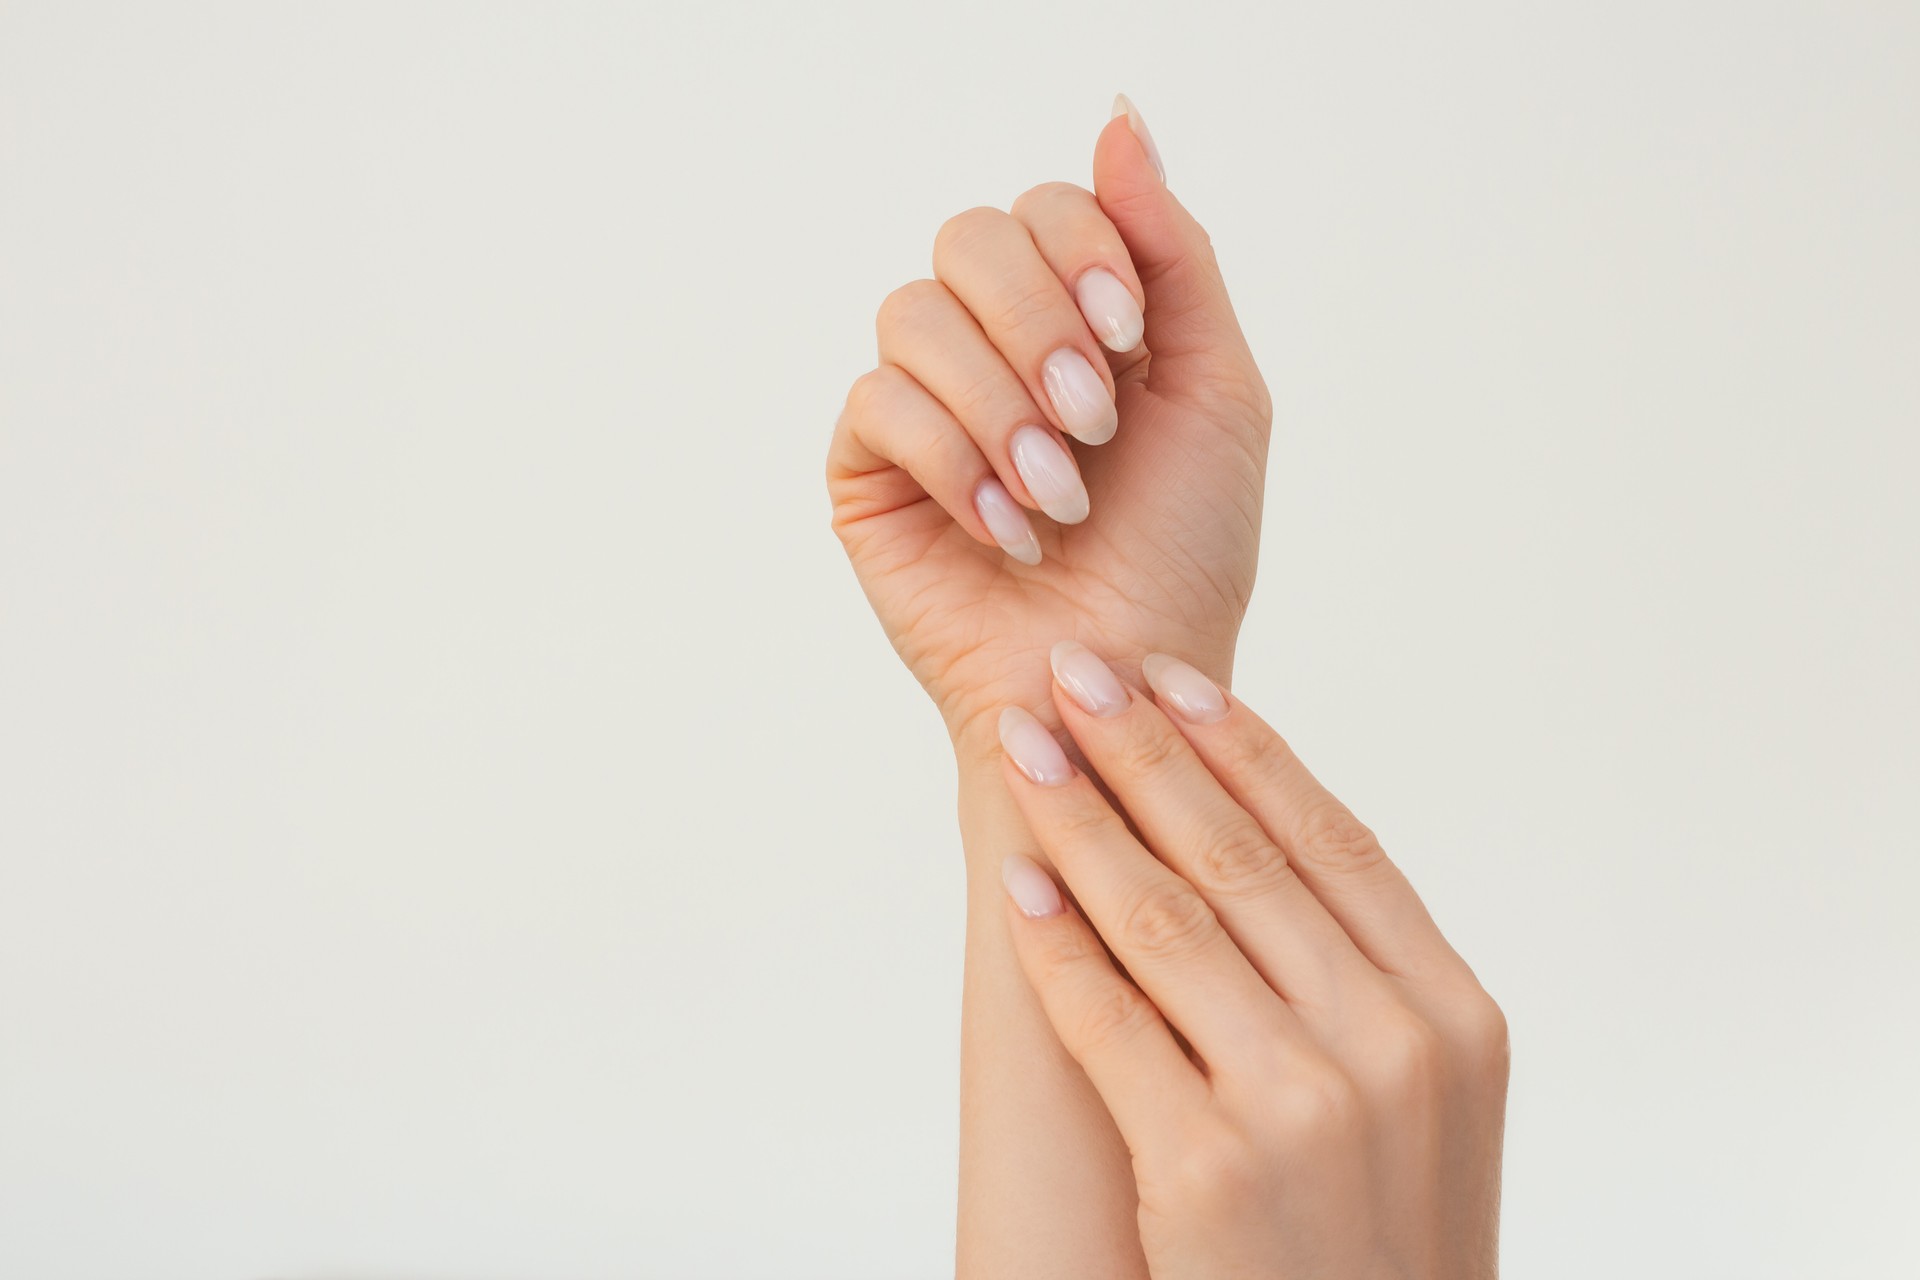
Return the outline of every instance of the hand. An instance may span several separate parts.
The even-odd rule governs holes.
[[[1166,188],[1144,126],[1130,110],[1113,118],[1095,145],[1095,192],[1053,183],[1025,193],[1009,213],[977,208],[948,221],[935,241],[934,279],[913,282],[889,296],[878,315],[879,366],[855,382],[836,432],[827,467],[835,527],[893,644],[939,706],[955,739],[972,738],[990,758],[993,714],[1008,702],[1040,703],[1037,656],[1053,638],[1072,633],[1113,653],[1137,656],[1159,647],[1184,652],[1224,680],[1254,579],[1270,409],[1266,390],[1240,332],[1205,233]],[[1077,466],[1062,431],[1083,442]]]
[[[1068,642],[1053,650],[1057,709],[1087,759],[1123,806],[1139,837],[1028,711],[1009,707],[1001,717],[1005,777],[1028,824],[1085,915],[1068,908],[1048,872],[1017,854],[1004,865],[1014,949],[1052,1024],[1106,1103],[1133,1157],[1143,1249],[1154,1277],[1335,1276],[1491,1277],[1494,1273],[1507,1051],[1505,1020],[1366,828],[1318,784],[1272,729],[1187,664],[1149,656],[1143,671],[1160,704],[1133,694],[1092,651]]]

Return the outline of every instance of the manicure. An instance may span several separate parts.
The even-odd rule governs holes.
[[[1019,507],[998,479],[989,477],[981,481],[975,492],[974,504],[977,513],[996,543],[1012,558],[1023,564],[1036,565],[1041,562],[1042,556],[1038,540],[1026,512]]]
[[[1074,349],[1061,349],[1048,356],[1042,368],[1042,383],[1066,433],[1089,445],[1104,444],[1114,436],[1118,425],[1117,410],[1103,383],[1086,357]]]
[[[1085,711],[1099,717],[1110,717],[1127,709],[1131,702],[1130,695],[1106,663],[1084,646],[1072,641],[1062,641],[1051,649],[1050,659],[1054,677],[1064,691]]]
[[[1089,512],[1088,494],[1072,458],[1050,430],[1038,426],[1024,426],[1016,431],[1010,441],[1010,449],[1015,468],[1034,499],[1048,516],[1061,524],[1075,524],[1086,519]]]
[[[1159,153],[1142,115],[1128,97],[1124,93],[1116,95],[1111,117],[1126,116],[1129,126],[1157,173],[1162,183],[1166,183],[1166,172]]]
[[[1011,899],[1025,916],[1035,919],[1046,918],[1061,914],[1064,909],[1062,897],[1052,878],[1035,862],[1024,855],[1016,853],[1006,856],[1002,865],[1003,884]]]
[[[1225,696],[1216,684],[1192,666],[1164,654],[1151,654],[1143,662],[1143,675],[1150,688],[1183,719],[1193,724],[1212,724],[1224,719],[1230,710]]]
[[[1073,777],[1074,771],[1057,741],[1033,715],[1021,708],[1011,706],[1002,711],[998,727],[1000,741],[1004,751],[1022,773],[1035,784],[1048,787],[1062,785]]]
[[[1131,351],[1138,346],[1144,335],[1144,321],[1140,307],[1126,287],[1114,274],[1101,267],[1084,272],[1075,287],[1076,300],[1085,319],[1105,346],[1116,353]]]

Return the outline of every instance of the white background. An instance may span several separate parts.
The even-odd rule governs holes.
[[[1911,1277],[1919,1266],[1914,800],[1920,717],[1920,11],[1910,4],[1032,5],[937,6],[0,8],[0,1272],[19,1277],[933,1277],[950,1271],[962,882],[943,735],[871,620],[827,526],[822,453],[845,387],[871,360],[871,314],[888,288],[923,273],[941,219],[1049,179],[1084,181],[1112,93],[1131,92],[1155,130],[1175,188],[1209,226],[1279,406],[1262,572],[1236,685],[1388,841],[1516,1028],[1504,1253],[1513,1276]]]

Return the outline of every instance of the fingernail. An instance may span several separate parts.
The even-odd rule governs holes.
[[[976,489],[974,500],[976,511],[992,537],[1009,556],[1022,564],[1039,565],[1042,555],[1038,540],[1026,512],[1021,509],[998,479],[988,476]]]
[[[1076,300],[1083,315],[1099,339],[1108,349],[1117,353],[1132,351],[1144,337],[1144,322],[1141,309],[1123,283],[1112,273],[1102,268],[1096,268],[1083,273],[1075,287]]]
[[[1019,770],[1031,781],[1042,786],[1057,786],[1071,780],[1074,771],[1057,741],[1032,714],[1019,707],[1007,707],[999,719],[998,733],[1003,749]]]
[[[1049,517],[1063,524],[1075,524],[1086,519],[1089,513],[1088,494],[1071,456],[1054,435],[1045,428],[1030,425],[1018,429],[1010,440],[1010,451],[1016,470],[1034,499]]]
[[[1123,114],[1127,117],[1129,126],[1153,165],[1163,184],[1166,180],[1166,172],[1157,148],[1140,112],[1124,93],[1115,96],[1112,116],[1117,117]]]
[[[1035,919],[1047,918],[1063,913],[1064,905],[1061,895],[1051,876],[1031,859],[1020,853],[1007,855],[1002,864],[1003,884],[1008,894],[1023,915]]]
[[[1224,719],[1229,709],[1225,696],[1215,683],[1195,668],[1179,660],[1163,654],[1153,654],[1144,659],[1142,673],[1150,688],[1170,705],[1181,718],[1195,724],[1210,724]]]
[[[1051,667],[1056,681],[1082,709],[1095,716],[1108,717],[1125,710],[1131,702],[1128,692],[1104,661],[1081,644],[1071,641],[1062,641],[1053,646],[1050,656]]]
[[[1102,445],[1114,436],[1118,423],[1117,410],[1103,383],[1087,359],[1076,350],[1062,349],[1049,356],[1043,365],[1042,380],[1049,398],[1067,433],[1089,445]]]

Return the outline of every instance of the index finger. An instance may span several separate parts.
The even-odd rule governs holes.
[[[1450,947],[1407,878],[1385,854],[1373,833],[1316,779],[1275,730],[1196,669],[1165,654],[1147,656],[1142,674],[1191,746],[1237,802],[1250,812],[1287,856],[1296,872],[1367,957],[1381,970],[1406,978],[1465,970],[1465,963]]]
[[[1163,865],[1131,835],[1123,821],[1085,775],[1073,769],[1051,734],[1026,710],[1010,706],[1001,716],[1000,739],[1006,753],[1008,786],[1034,835],[1101,936],[1139,986],[1204,1059],[1216,1065],[1273,1060],[1277,1052],[1303,1035],[1296,1016],[1263,980],[1222,927],[1205,899],[1186,881]]]
[[[1047,872],[1022,854],[1011,854],[1003,865],[1003,880],[1008,891],[1009,923],[1016,957],[1063,1046],[1083,1068],[1133,1151],[1177,1134],[1191,1111],[1204,1103],[1208,1090],[1204,1079],[1178,1046],[1163,1017],[1140,991],[1116,970],[1088,923],[1068,906]]]

